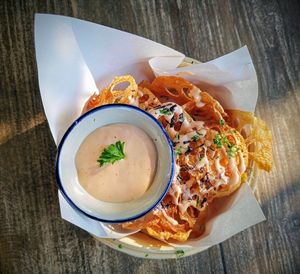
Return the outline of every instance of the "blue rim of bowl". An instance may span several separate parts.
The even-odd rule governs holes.
[[[108,223],[120,223],[132,221],[137,219],[145,215],[153,209],[160,203],[167,193],[170,187],[174,177],[174,156],[173,145],[166,131],[160,123],[155,117],[143,110],[137,107],[131,105],[121,104],[109,104],[94,108],[87,112],[82,115],[72,123],[63,136],[59,144],[56,159],[56,165],[55,172],[57,185],[61,192],[64,197],[72,207],[82,213],[86,216],[97,221]],[[111,108],[117,108],[115,107],[129,108],[137,111],[147,116],[158,125],[166,139],[168,143],[171,159],[171,175],[164,191],[159,198],[151,207],[144,211],[136,215],[129,218],[123,219],[112,220],[102,219],[92,215],[86,212],[77,206],[67,194],[63,187],[60,179],[59,170],[59,164],[61,151],[65,141],[74,127],[78,124],[86,117],[95,112],[100,111],[104,109]]]

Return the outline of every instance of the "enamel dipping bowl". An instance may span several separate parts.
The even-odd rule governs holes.
[[[174,173],[174,155],[172,147],[172,143],[163,127],[152,115],[136,107],[127,105],[117,104],[112,104],[99,107],[91,110],[80,117],[71,125],[63,137],[59,145],[58,150],[56,164],[56,174],[58,186],[64,196],[71,206],[80,211],[89,217],[99,221],[113,223],[120,223],[135,220],[145,215],[159,204],[168,191],[173,179]],[[143,130],[153,141],[157,151],[156,173],[150,187],[143,196],[135,200],[123,203],[113,203],[101,201],[90,195],[79,183],[75,161],[76,154],[81,144],[88,135],[98,128],[116,123],[124,123],[136,126]]]

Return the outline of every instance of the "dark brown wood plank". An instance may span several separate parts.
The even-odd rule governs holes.
[[[299,187],[300,182],[300,132],[299,128],[300,98],[300,31],[300,7],[298,1],[99,1],[0,1],[0,143],[0,208],[0,272],[7,273],[200,273],[299,273],[300,220]],[[157,261],[137,259],[113,250],[96,241],[85,232],[60,219],[54,173],[54,165],[56,149],[49,131],[42,107],[38,86],[34,50],[33,23],[35,11],[73,16],[137,34],[174,48],[191,57],[204,61],[214,58],[247,44],[252,55],[257,70],[260,90],[257,114],[269,123],[274,139],[274,152],[275,166],[271,174],[261,174],[259,178],[258,197],[268,220],[235,236],[223,243],[199,254],[178,260]]]

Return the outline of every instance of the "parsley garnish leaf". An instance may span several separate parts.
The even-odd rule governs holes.
[[[199,140],[203,135],[201,134],[196,133],[192,138],[193,141],[195,142]]]
[[[182,154],[181,147],[176,149],[175,148],[174,154],[175,152],[175,156],[177,156],[181,154]]]
[[[221,148],[223,145],[227,145],[228,149],[227,153],[230,158],[234,158],[235,156],[236,151],[239,151],[235,148],[235,144],[230,143],[227,137],[228,136],[220,135],[222,134],[217,134],[213,141],[217,148]]]
[[[221,118],[219,122],[221,126],[224,126],[225,125],[225,121],[222,119]]]
[[[217,148],[221,148],[222,146],[222,138],[220,134],[218,134],[217,133],[216,138],[213,139],[213,141]]]
[[[184,256],[185,252],[182,250],[176,250],[176,255],[177,257],[181,257]]]
[[[227,152],[227,153],[230,158],[234,158],[235,156],[235,151],[232,149],[234,148],[230,148]]]
[[[114,164],[115,162],[125,158],[124,148],[125,142],[122,142],[118,141],[114,144],[112,144],[105,148],[97,161],[99,163],[100,167],[107,163],[109,163]]]
[[[172,115],[172,113],[169,109],[163,108],[165,109],[160,109],[159,112],[164,115]]]

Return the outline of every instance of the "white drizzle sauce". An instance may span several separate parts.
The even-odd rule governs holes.
[[[170,189],[170,193],[169,193],[173,198],[173,202],[177,205],[178,205],[178,201],[180,196],[182,193],[182,191],[181,186],[177,180],[175,180],[172,184],[171,188]]]
[[[186,119],[185,118],[182,124],[180,129],[180,133],[183,133],[188,131],[191,130],[192,126],[190,125],[192,124]]]
[[[191,198],[190,187],[186,184],[184,184],[183,187],[183,199],[185,200],[189,200],[187,199]]]
[[[184,118],[180,129],[178,133],[173,126],[171,128],[170,124],[172,119],[175,114],[180,115],[184,113],[182,107],[174,103],[170,104],[171,103],[164,103],[159,108],[151,109],[149,112],[157,119],[163,115],[169,125],[166,126],[166,130],[171,138],[176,144],[174,149],[180,149],[181,153],[185,153],[190,145],[188,141],[192,141],[193,137],[199,134],[202,139],[206,134],[206,130],[204,126],[204,122],[200,121],[193,121],[189,122],[183,115]],[[170,115],[169,114],[162,114],[161,111],[163,109],[169,109],[172,108],[174,112]]]
[[[220,158],[218,158],[220,157],[216,158],[214,162],[217,173],[220,174],[224,173],[225,170],[223,166],[220,165]]]
[[[189,200],[185,201],[182,201],[181,204],[178,205],[178,207],[181,213],[184,214],[186,212],[187,208],[191,206],[195,207],[196,205],[196,201],[194,200]]]
[[[182,193],[182,191],[180,183],[177,179],[178,174],[179,174],[180,167],[177,163],[175,166],[175,172],[174,177],[175,177],[172,183],[171,187],[169,191],[169,193],[172,197],[173,199],[173,203],[177,205],[178,205],[178,201],[180,196]]]
[[[207,132],[203,121],[188,121],[185,116],[178,133],[174,128],[169,126],[175,113],[181,116],[184,112],[182,107],[174,103],[164,103],[158,108],[150,110],[150,113],[158,119],[159,117],[164,116],[169,125],[165,128],[175,144],[176,142],[175,149],[180,149],[181,153],[185,153],[189,147],[189,143],[196,134],[200,134],[200,138],[204,138]],[[225,168],[220,164],[220,160],[224,157],[228,157],[226,149],[222,147],[219,157],[215,158],[211,167],[207,155],[207,148],[211,146],[213,142],[209,140],[204,140],[204,156],[197,164],[195,168],[199,169],[206,166],[206,171],[209,175],[213,185],[210,189],[202,189],[203,194],[208,192],[215,187],[216,188],[223,184],[237,184],[240,179],[240,174],[243,174],[246,170],[245,162],[241,151],[237,153],[236,157],[239,157],[239,166],[237,167],[235,158],[229,158],[229,168],[231,175],[229,178],[225,174]],[[194,182],[194,178],[184,183],[186,184],[181,184],[177,177],[180,168],[176,163],[176,177],[169,192],[173,199],[174,204],[178,205],[180,212],[184,214],[189,206],[196,207],[196,201],[192,199],[193,194],[190,190]],[[201,92],[197,87],[191,90],[190,94],[195,100],[197,107],[203,107],[205,104],[201,100]],[[167,214],[164,210],[162,210],[164,217],[173,225],[178,224],[178,222],[169,216]],[[171,115],[163,114],[159,111],[162,109],[170,109],[172,106],[173,112]],[[214,164],[216,177],[213,175],[212,170],[211,170]],[[180,197],[183,197],[180,203],[178,202]]]
[[[205,106],[205,102],[204,104],[201,100],[201,90],[195,87],[190,91],[190,95],[193,97],[197,107],[201,108],[201,107]]]
[[[163,215],[166,219],[166,220],[172,224],[173,225],[178,225],[178,222],[173,218],[168,215],[162,207],[161,210],[161,211]]]
[[[228,182],[228,178],[225,174],[225,169],[220,163],[220,159],[219,157],[214,160],[214,164],[216,169],[217,175],[218,173],[219,178],[216,179],[215,187],[217,188],[221,185],[225,183],[226,185]]]
[[[139,88],[138,90],[138,94],[141,98],[144,94]]]
[[[161,104],[160,108],[152,109],[149,111],[154,117],[158,119],[159,117],[164,116],[164,117],[169,124],[175,113],[179,115],[183,114],[184,112],[182,107],[174,103],[170,104],[171,103],[164,103],[166,104]],[[204,136],[206,132],[204,128],[204,122],[200,121],[195,121],[189,122],[184,116],[184,119],[180,129],[179,133],[185,133],[189,132],[194,129],[193,128],[204,130],[203,132]],[[176,106],[173,108],[173,112],[171,115],[163,114],[159,111],[162,109],[168,109],[173,106]]]
[[[207,172],[210,172],[210,167],[209,162],[207,156],[207,147],[205,146],[203,146],[204,152],[204,157],[198,162],[196,167],[198,168],[196,169],[199,169],[206,166],[207,168]]]
[[[239,170],[240,174],[242,174],[246,171],[246,167],[244,159],[242,152],[238,152],[239,160],[240,161],[239,164]]]
[[[229,168],[231,172],[231,176],[232,175],[230,179],[229,184],[235,184],[239,182],[240,177],[238,169],[236,165],[236,163],[235,158],[229,158]]]
[[[137,106],[138,108],[139,104],[138,99],[137,98],[133,98],[133,97],[131,94],[128,98],[129,100],[129,104],[132,105]]]
[[[193,121],[191,124],[192,127],[197,129],[198,130],[204,130],[205,134],[204,132],[204,136],[206,133],[206,131],[204,127],[204,122],[202,121]]]
[[[195,134],[195,132],[191,132],[191,133],[184,135],[179,135],[179,140],[178,138],[174,138],[176,139],[173,141],[177,143],[175,147],[175,149],[181,149],[181,152],[184,153],[185,153],[188,148],[189,144],[189,142],[191,139]]]

